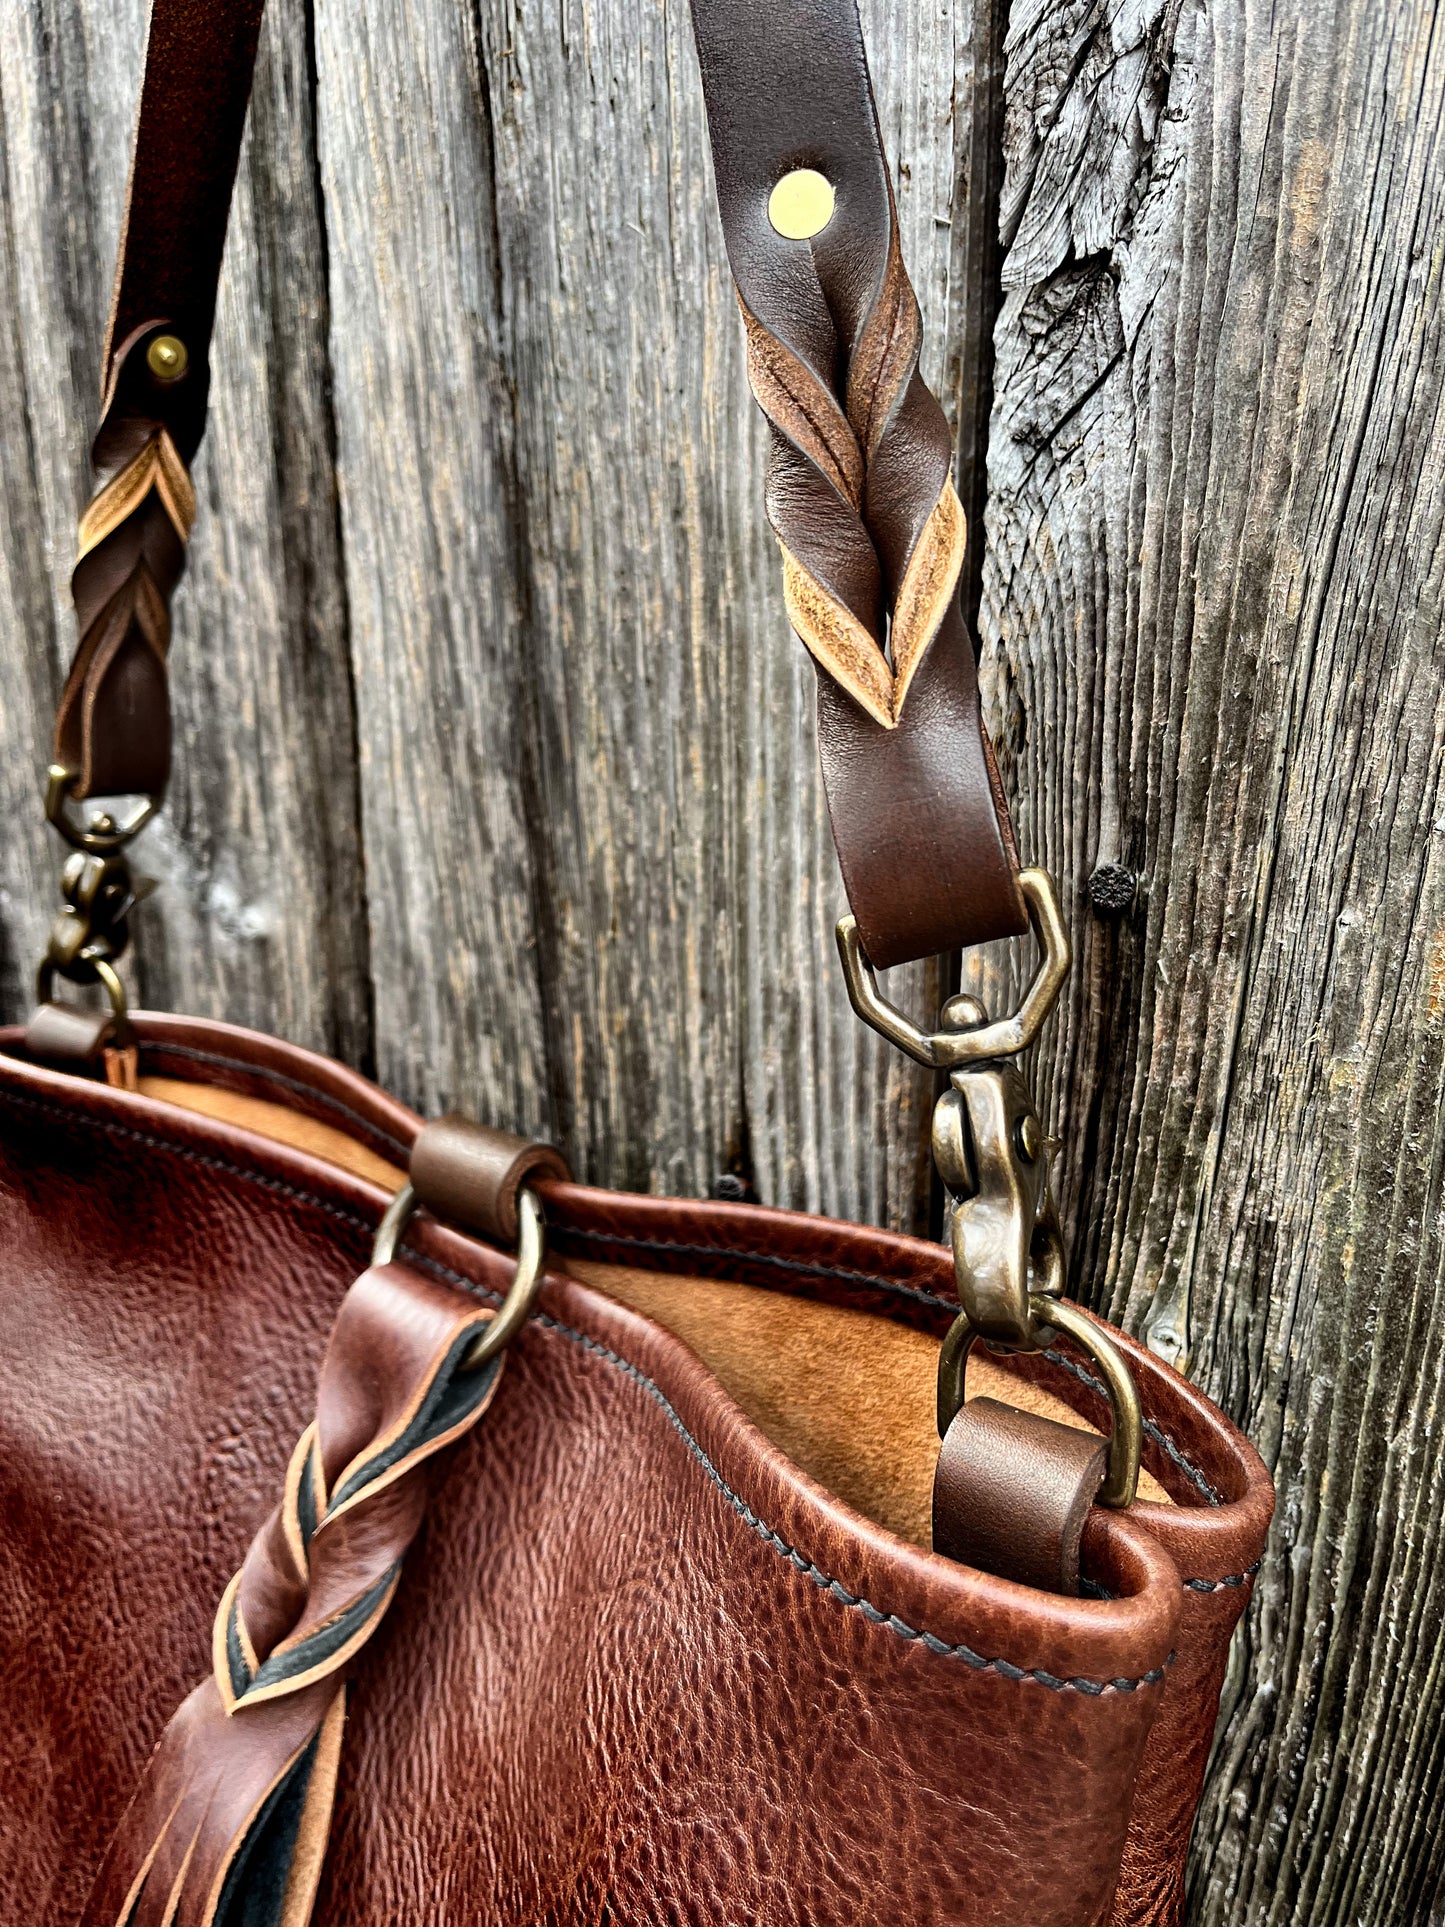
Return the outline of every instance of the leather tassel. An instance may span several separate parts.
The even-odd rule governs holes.
[[[89,1900],[81,1927],[305,1927],[311,1915],[330,1829],[345,1717],[345,1679],[395,1597],[404,1556],[422,1521],[430,1493],[430,1460],[474,1426],[496,1393],[502,1357],[470,1371],[467,1357],[492,1315],[468,1297],[393,1263],[365,1272],[347,1292],[328,1345],[318,1387],[317,1414],[293,1452],[280,1502],[261,1528],[219,1603],[213,1627],[211,1670],[172,1717],[111,1844]]]

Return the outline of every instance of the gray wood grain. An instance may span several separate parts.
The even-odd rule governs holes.
[[[1440,1450],[1445,887],[1440,650],[1445,521],[1440,237],[1445,209],[1445,51],[1430,0],[1295,7],[1015,1],[1008,34],[1005,300],[998,331],[983,629],[1023,840],[1065,880],[1080,960],[1042,1069],[1069,1144],[1064,1190],[1078,1287],[1181,1364],[1243,1422],[1277,1470],[1281,1510],[1233,1677],[1195,1854],[1194,1916],[1199,1922],[1412,1922],[1438,1918],[1445,1601]],[[1106,861],[1139,875],[1137,910],[1115,924],[1091,918],[1084,883]]]
[[[696,1194],[736,1170],[769,1199],[916,1226],[927,1214],[926,1088],[851,1019],[832,965],[831,927],[841,903],[812,750],[812,673],[786,628],[774,549],[760,516],[763,435],[745,390],[737,320],[714,218],[700,94],[685,16],[480,6],[477,15],[322,3],[317,12],[321,146],[335,315],[331,346],[356,681],[378,1055],[384,1081],[427,1107],[452,1100],[561,1139],[579,1171],[607,1183]],[[965,35],[947,14],[898,37],[882,100],[918,170],[900,181],[920,279],[946,320],[954,166],[947,130]],[[911,972],[902,995],[936,1001],[929,972]]]
[[[166,884],[137,920],[131,976],[140,1001],[251,1022],[366,1063],[371,1052],[348,654],[323,361],[327,299],[310,111],[309,57],[302,0],[285,0],[270,10],[258,72],[253,123],[232,218],[214,354],[220,375],[196,476],[200,510],[186,578],[176,598],[173,642],[176,772],[167,812],[138,847],[139,867]],[[60,845],[35,825],[54,691],[74,640],[67,593],[76,518],[90,491],[87,445],[98,411],[98,374],[144,41],[144,12],[126,0],[5,9],[0,25],[0,100],[6,146],[7,362],[6,448],[12,447],[3,630],[7,691],[0,731],[5,810],[6,957],[15,976],[7,1015],[18,1014],[54,907]]]
[[[1440,28],[1433,0],[1265,8],[1258,0],[1015,0],[1009,12],[865,0],[863,11],[933,380],[956,421],[990,704],[1024,848],[1061,879],[1080,961],[1038,1068],[1056,1129],[1076,1288],[1188,1368],[1250,1430],[1279,1472],[1281,1517],[1232,1676],[1195,1857],[1193,1915],[1209,1924],[1425,1922],[1441,1908],[1442,1469],[1438,1445],[1445,1096],[1445,713],[1438,659],[1445,546],[1440,307],[1445,199]],[[789,635],[760,502],[763,452],[718,232],[686,10],[613,0],[272,0],[227,257],[192,564],[176,603],[177,783],[140,862],[166,886],[139,918],[134,980],[146,1001],[249,1022],[341,1054],[427,1110],[455,1101],[500,1123],[553,1132],[594,1181],[691,1194],[737,1171],[767,1200],[913,1228],[926,1223],[928,1085],[853,1022],[830,938],[841,900],[812,746],[812,670]],[[0,10],[0,440],[9,509],[0,533],[0,1004],[19,1016],[52,906],[59,851],[39,823],[38,779],[71,633],[67,588],[145,22],[137,0],[29,0]],[[1139,876],[1133,914],[1094,918],[1085,885],[1104,862]],[[927,1014],[950,970],[897,972],[892,994]],[[1023,960],[1011,953],[969,963],[992,1001],[1010,995]],[[985,545],[979,457],[992,382]],[[987,231],[1001,157],[1001,242]]]

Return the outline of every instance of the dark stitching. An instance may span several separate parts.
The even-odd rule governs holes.
[[[903,1621],[882,1614],[866,1600],[852,1596],[763,1524],[726,1484],[656,1384],[634,1366],[593,1339],[539,1312],[532,1321],[561,1334],[602,1357],[633,1378],[654,1397],[713,1482],[745,1521],[827,1591],[878,1624],[887,1624],[902,1637],[921,1640],[930,1650],[964,1659],[976,1668],[1002,1671],[1005,1677],[1035,1678],[1041,1683],[1098,1693],[1108,1685],[1125,1691],[1164,1677],[1158,1668],[1132,1681],[1088,1682],[1073,1680],[1058,1682],[1036,1669],[1025,1674],[1005,1661],[985,1660],[964,1646],[950,1647],[930,1634],[906,1627]],[[113,1137],[168,1152],[201,1168],[230,1173],[269,1192],[310,1206],[366,1235],[375,1228],[366,1220],[307,1191],[220,1158],[209,1157],[187,1146],[102,1119],[88,1118],[85,1122]],[[401,1248],[424,1269],[496,1304],[501,1296],[404,1244]],[[74,1114],[60,1105],[8,1092],[5,1101],[71,1122]],[[1190,1590],[1207,1591],[1241,1583],[1259,1568],[1259,1561],[1244,1574],[1218,1581],[1184,1580]]]
[[[346,1118],[372,1138],[398,1153],[404,1165],[409,1156],[409,1148],[382,1127],[372,1122],[339,1099],[311,1085],[270,1068],[187,1046],[146,1038],[141,1045],[143,1056],[178,1056],[191,1061],[220,1067],[277,1084]]]
[[[1257,1560],[1241,1573],[1227,1576],[1217,1580],[1188,1579],[1183,1582],[1186,1589],[1199,1593],[1210,1593],[1223,1589],[1242,1587],[1261,1570],[1262,1560]]]
[[[957,1302],[922,1288],[904,1285],[880,1275],[815,1264],[752,1250],[649,1239],[560,1225],[557,1236],[683,1256],[744,1260],[799,1275],[869,1286],[933,1307],[957,1313]],[[1212,1507],[1224,1504],[1222,1497],[1155,1422],[1145,1417],[1143,1430],[1187,1476]],[[1107,1387],[1080,1365],[1063,1356],[1050,1352],[1039,1354],[1050,1365],[1067,1371],[1107,1401]]]
[[[1223,1498],[1202,1473],[1198,1471],[1175,1444],[1155,1422],[1146,1417],[1143,1421],[1143,1430],[1188,1477],[1211,1506],[1218,1507],[1224,1503]],[[1071,1374],[1099,1395],[1107,1398],[1107,1386],[1083,1366],[1064,1356],[1051,1353],[1042,1354],[1053,1365]]]
[[[1102,1681],[1083,1677],[1060,1678],[1040,1669],[1021,1669],[1007,1660],[986,1658],[964,1644],[951,1645],[850,1592],[765,1523],[726,1482],[659,1386],[636,1366],[596,1340],[543,1313],[534,1313],[532,1322],[565,1337],[620,1371],[653,1399],[705,1474],[729,1505],[759,1537],[821,1591],[907,1641],[918,1641],[938,1656],[962,1659],[973,1670],[994,1672],[1011,1681],[1031,1680],[1056,1691],[1073,1690],[1095,1698],[1111,1690],[1123,1693],[1162,1681],[1166,1667],[1154,1668],[1139,1676]],[[496,1303],[499,1295],[403,1245],[406,1255],[424,1268]]]
[[[816,1264],[752,1250],[651,1239],[560,1225],[554,1231],[560,1237],[679,1255],[742,1260],[796,1275],[868,1286],[935,1308],[957,1311],[956,1304],[943,1296],[875,1274]],[[284,1074],[185,1046],[155,1043],[147,1048],[180,1055],[261,1076],[324,1103],[353,1120],[376,1139],[398,1151],[404,1163],[409,1154],[408,1149],[340,1102]],[[1152,1419],[1143,1418],[1143,1431],[1189,1479],[1209,1505],[1217,1507],[1225,1502],[1218,1491]],[[1067,1357],[1050,1352],[1040,1354],[1049,1365],[1069,1373],[1107,1401],[1107,1389],[1101,1380]],[[275,1183],[228,1164],[212,1162],[212,1168],[231,1170],[271,1186]],[[307,1194],[288,1189],[283,1194],[305,1199],[323,1210],[332,1209]],[[129,1132],[138,1141],[157,1147],[165,1141]],[[45,1109],[40,1100],[12,1096],[12,1100]],[[202,1162],[201,1155],[172,1146],[179,1154]],[[114,1134],[125,1127],[103,1125]],[[59,1115],[68,1116],[60,1107],[52,1107]]]
[[[885,1614],[865,1598],[854,1595],[765,1524],[726,1482],[658,1386],[639,1369],[583,1333],[579,1333],[541,1313],[537,1321],[560,1332],[623,1372],[653,1398],[699,1465],[733,1510],[758,1536],[826,1594],[906,1641],[920,1641],[938,1656],[962,1659],[972,1670],[992,1671],[1011,1681],[1032,1680],[1055,1691],[1072,1690],[1094,1697],[1107,1691],[1132,1692],[1139,1686],[1158,1683],[1164,1676],[1164,1668],[1155,1668],[1136,1678],[1101,1681],[1080,1677],[1060,1679],[1039,1669],[1020,1669],[1006,1660],[985,1658],[963,1644],[951,1645],[906,1623],[895,1614]]]
[[[201,1168],[229,1173],[274,1194],[310,1205],[324,1214],[365,1234],[373,1234],[375,1227],[352,1212],[330,1204],[305,1190],[225,1159],[209,1156],[179,1143],[101,1119],[87,1117],[85,1123],[112,1136],[153,1149],[166,1151]],[[4,1101],[56,1116],[66,1123],[72,1121],[74,1113],[62,1106],[9,1092],[4,1094]]]
[[[883,1276],[844,1268],[809,1263],[776,1254],[743,1249],[648,1239],[565,1225],[556,1227],[556,1235],[562,1239],[573,1238],[683,1256],[739,1259],[802,1276],[846,1282],[881,1289],[929,1306],[957,1311],[957,1303],[922,1288],[905,1285]]]

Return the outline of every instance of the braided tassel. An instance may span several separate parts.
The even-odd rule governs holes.
[[[918,373],[922,318],[901,257],[896,206],[889,188],[890,241],[882,275],[846,353],[846,390],[841,401],[798,353],[766,328],[742,300],[750,387],[774,431],[766,510],[782,551],[786,606],[793,629],[821,666],[885,729],[897,726],[914,674],[949,611],[961,572],[965,541],[964,515],[950,476],[950,447],[944,416]]]
[[[392,1603],[404,1555],[424,1517],[431,1483],[428,1461],[475,1425],[496,1392],[503,1356],[469,1371],[467,1356],[492,1315],[465,1295],[394,1264],[371,1269],[349,1289],[330,1339],[318,1386],[317,1415],[294,1449],[280,1503],[261,1528],[223,1596],[214,1621],[211,1672],[173,1715],[107,1853],[81,1927],[304,1927],[310,1919],[328,1838],[345,1718],[345,1676]]]

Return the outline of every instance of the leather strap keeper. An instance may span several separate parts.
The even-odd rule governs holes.
[[[933,1507],[933,1549],[962,1563],[1038,1589],[1076,1597],[1080,1590],[1080,1548],[1084,1527],[1107,1466],[1108,1441],[985,1397],[967,1403],[956,1415],[943,1442],[935,1476]]]
[[[450,1113],[423,1126],[412,1148],[409,1176],[418,1200],[435,1216],[474,1231],[491,1242],[512,1246],[518,1238],[517,1196],[524,1183],[537,1176],[569,1180],[572,1173],[557,1148],[476,1123],[460,1113]]]
[[[33,1059],[69,1070],[98,1070],[104,1048],[115,1041],[115,1018],[109,1010],[95,1010],[51,1002],[38,1005],[25,1029],[25,1048]]]

